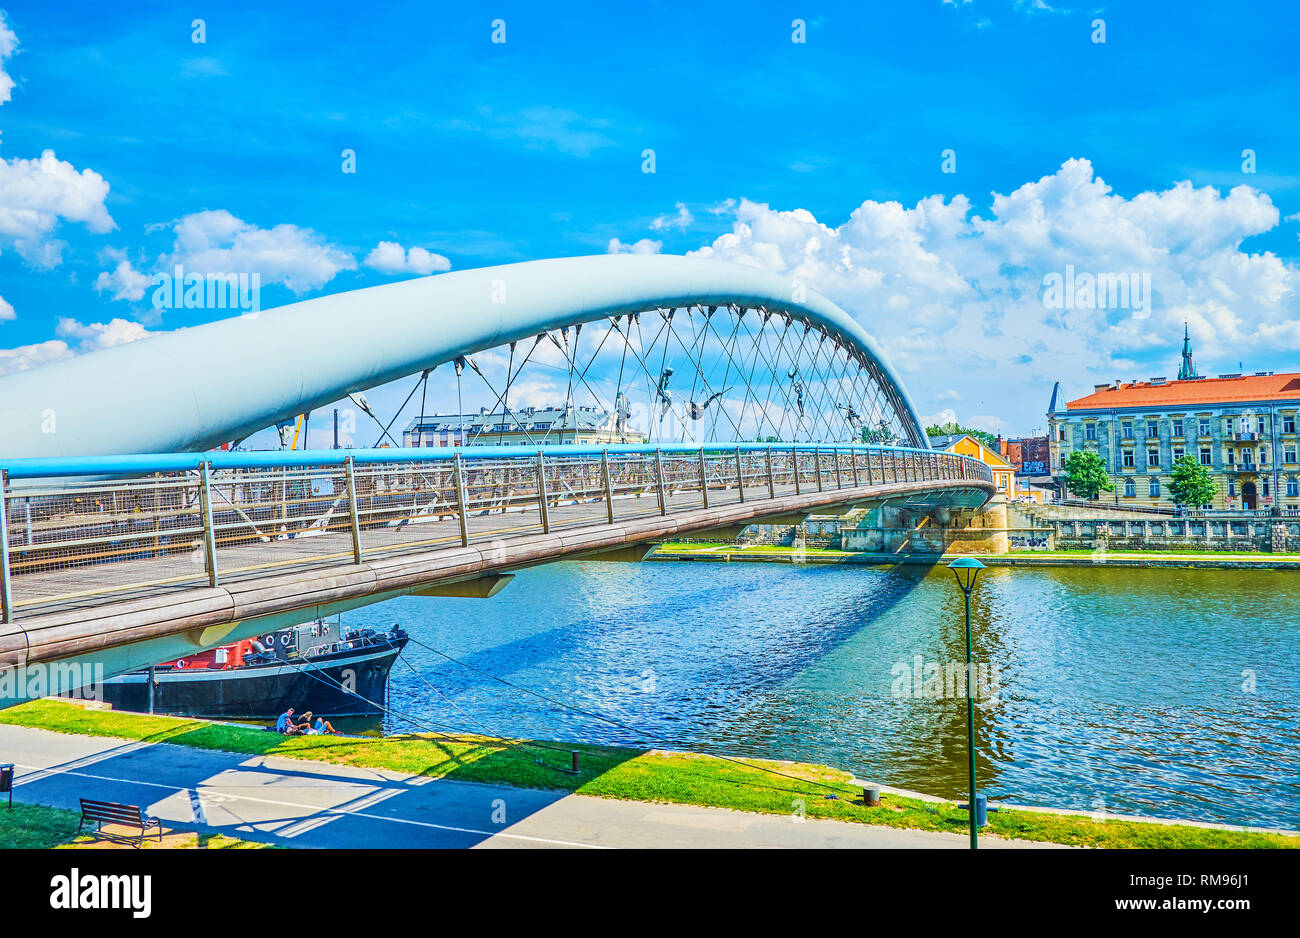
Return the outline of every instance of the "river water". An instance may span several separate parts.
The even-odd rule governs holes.
[[[933,674],[958,673],[965,654],[962,597],[947,569],[685,562],[557,564],[526,571],[491,600],[404,598],[346,614],[348,626],[402,624],[414,638],[480,670],[629,725],[625,730],[523,694],[413,644],[391,672],[390,707],[441,727],[500,735],[683,749],[831,764],[871,780],[948,797],[962,796],[967,784],[964,686]],[[1300,828],[1300,593],[1290,572],[1092,568],[990,569],[981,574],[973,602],[975,660],[983,667],[975,718],[978,780],[992,798],[1059,807],[1292,828]],[[384,731],[408,730],[411,724],[389,717]]]

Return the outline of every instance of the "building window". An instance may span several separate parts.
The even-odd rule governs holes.
[[[1172,452],[1173,458],[1176,461],[1182,458],[1185,454],[1184,448],[1180,447],[1175,447]]]
[[[1161,491],[1160,482],[1158,478],[1151,478],[1149,481],[1149,497],[1156,498],[1160,497]]]
[[[1201,418],[1199,421],[1199,428],[1198,426],[1199,435],[1204,436],[1210,436],[1210,422],[1208,418]]]
[[[1227,491],[1228,496],[1235,496],[1236,492],[1235,479],[1229,477]]]
[[[1131,468],[1135,466],[1134,458],[1134,454],[1132,450],[1126,450],[1123,454],[1123,466],[1127,468]]]
[[[1124,479],[1124,489],[1123,493],[1125,497],[1135,497],[1136,493],[1136,489],[1135,482],[1132,478]]]
[[[1160,463],[1160,454],[1158,449],[1150,449],[1147,453],[1149,467],[1159,467]]]
[[[1202,466],[1212,466],[1212,453],[1210,449],[1202,447],[1199,451],[1199,461]]]
[[[1267,448],[1261,446],[1259,453],[1259,460],[1262,465],[1267,465],[1269,460],[1269,456]]]
[[[1085,439],[1091,441],[1096,440],[1096,428],[1095,424],[1090,423],[1085,425]]]
[[[1225,464],[1229,466],[1234,465],[1235,459],[1234,451],[1230,448],[1226,452]]]
[[[1175,419],[1172,423],[1172,435],[1176,437],[1182,437],[1184,434],[1184,425],[1182,419]]]
[[[1296,463],[1297,459],[1297,451],[1295,447],[1289,447],[1284,450],[1284,462],[1290,464]]]
[[[1060,426],[1058,432],[1058,440],[1061,442],[1065,442],[1066,438],[1066,430],[1064,426]]]
[[[1294,414],[1292,415],[1283,417],[1283,433],[1296,433],[1296,422]]]
[[[1300,480],[1293,476],[1286,478],[1285,490],[1287,497],[1295,497],[1300,496]]]
[[[1260,493],[1262,497],[1270,497],[1270,484],[1268,479],[1263,479],[1261,482]]]
[[[1133,439],[1133,430],[1132,423],[1126,421],[1121,424],[1122,432],[1122,439]]]
[[[1147,421],[1147,438],[1157,438],[1159,434],[1158,422],[1154,421]]]
[[[1235,424],[1235,418],[1229,416],[1226,420],[1226,431],[1230,434],[1234,432]]]

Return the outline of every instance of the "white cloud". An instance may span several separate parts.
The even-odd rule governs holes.
[[[1056,172],[994,197],[988,218],[974,213],[967,196],[928,196],[909,209],[896,202],[865,201],[837,228],[822,224],[807,210],[781,211],[743,199],[735,206],[732,230],[692,253],[759,267],[802,279],[849,310],[882,342],[916,400],[941,400],[940,391],[955,392],[992,427],[991,411],[1021,428],[1040,426],[1054,379],[1085,392],[1095,380],[1169,375],[1176,366],[1184,319],[1188,320],[1202,370],[1236,371],[1236,363],[1268,354],[1300,350],[1300,269],[1271,253],[1242,251],[1242,240],[1277,226],[1279,213],[1267,195],[1244,185],[1225,193],[1186,182],[1127,198],[1113,193],[1086,160],[1068,160]],[[1042,301],[1044,275],[1063,272],[1068,264],[1078,271],[1150,273],[1154,299],[1149,318],[1135,318],[1130,311],[1046,308]]]
[[[60,262],[63,243],[51,238],[51,234],[61,221],[82,223],[92,232],[103,233],[114,229],[115,225],[104,204],[110,185],[97,173],[88,169],[79,172],[69,163],[57,159],[53,151],[46,149],[38,159],[0,160],[0,248],[9,244],[32,266],[46,268],[55,266]]]
[[[941,426],[951,423],[958,422],[956,412],[951,408],[941,410],[936,413],[922,416],[922,423],[925,427],[934,426]]]
[[[547,105],[538,105],[515,112],[499,112],[487,107],[479,108],[475,120],[453,119],[443,125],[453,130],[483,133],[495,139],[517,141],[528,149],[553,150],[581,158],[589,157],[593,151],[613,146],[614,142],[605,132],[610,126],[609,120],[588,118],[575,112]]]
[[[413,247],[407,252],[399,242],[380,241],[364,260],[366,266],[388,273],[413,273],[423,275],[449,270],[451,266],[449,259],[441,255],[433,253],[421,247]]]
[[[672,227],[676,227],[683,231],[693,223],[694,219],[684,202],[675,202],[676,211],[675,215],[662,215],[655,218],[650,224],[650,228],[657,231]]]
[[[610,239],[607,248],[607,253],[612,254],[624,253],[637,254],[652,254],[659,253],[662,247],[662,242],[644,238],[630,244],[624,243],[616,237]]]
[[[18,40],[16,35],[8,24],[6,12],[0,9],[0,106],[10,100],[15,83],[5,70],[6,61],[13,56],[18,47]]]
[[[64,316],[57,322],[56,333],[60,338],[9,349],[0,349],[0,375],[10,374],[74,357],[74,355],[138,340],[152,334],[137,322],[116,318],[106,323],[82,323]]]
[[[168,270],[175,264],[183,265],[187,273],[259,273],[262,285],[282,283],[295,293],[318,289],[343,270],[356,269],[356,261],[350,254],[325,242],[315,231],[290,224],[280,224],[269,229],[259,228],[224,210],[206,210],[183,216],[173,226],[176,237],[172,252],[159,257],[157,269]]]
[[[151,334],[143,325],[137,322],[114,317],[109,323],[83,323],[67,317],[60,317],[56,327],[56,334],[62,338],[78,341],[80,351],[88,351],[120,345],[141,339]]]
[[[58,340],[49,340],[44,342],[7,349],[0,349],[0,375],[13,373],[68,358],[73,354],[66,342]]]
[[[15,319],[16,315],[12,305],[0,295],[0,321]]]
[[[110,292],[112,300],[138,301],[142,299],[146,290],[152,281],[150,276],[135,269],[122,251],[108,250],[107,255],[118,262],[112,271],[101,271],[93,284],[97,292]]]

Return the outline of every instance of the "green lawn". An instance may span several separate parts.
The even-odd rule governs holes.
[[[665,543],[656,547],[656,553],[661,554],[708,552],[753,554],[758,553],[787,555],[793,554],[823,555],[840,557],[851,556],[857,552],[826,548],[808,547],[798,548],[785,545],[774,545],[762,544],[752,545],[697,543]]]
[[[26,849],[77,848],[93,845],[110,845],[103,839],[87,834],[77,835],[81,817],[78,811],[15,802],[11,810],[0,806],[0,849]],[[144,848],[179,848],[224,849],[263,848],[265,844],[239,840],[220,834],[187,832],[165,833],[165,841],[145,840]]]
[[[61,732],[178,744],[238,753],[270,755],[368,767],[392,769],[426,776],[559,790],[609,798],[713,806],[775,814],[803,813],[807,816],[903,828],[963,832],[968,816],[953,805],[887,795],[882,807],[866,808],[848,773],[827,766],[747,760],[744,765],[705,755],[574,744],[556,751],[533,744],[470,735],[440,736],[425,734],[366,739],[331,737],[285,737],[255,728],[175,718],[91,710],[67,702],[43,700],[0,711],[0,723],[37,727]],[[1104,847],[1300,847],[1300,837],[1118,821],[1099,822],[1087,817],[1004,810],[991,814],[987,832],[1011,838]],[[570,748],[580,752],[580,774],[566,774]]]

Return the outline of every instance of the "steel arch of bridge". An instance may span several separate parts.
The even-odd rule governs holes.
[[[198,451],[226,443],[368,389],[417,374],[425,395],[431,369],[454,362],[458,392],[463,374],[482,379],[478,399],[513,415],[519,404],[510,397],[532,355],[560,357],[566,415],[583,395],[612,418],[626,443],[632,389],[641,395],[645,423],[640,439],[658,443],[758,439],[788,442],[894,442],[929,448],[917,410],[873,339],[843,309],[794,280],[748,267],[704,259],[667,256],[606,255],[530,262],[444,274],[338,294],[160,335],[0,379],[0,458],[53,458]],[[601,353],[622,356],[617,381],[602,388],[591,367]],[[601,332],[602,342],[581,337],[584,325]],[[527,443],[555,442],[528,436]]]

